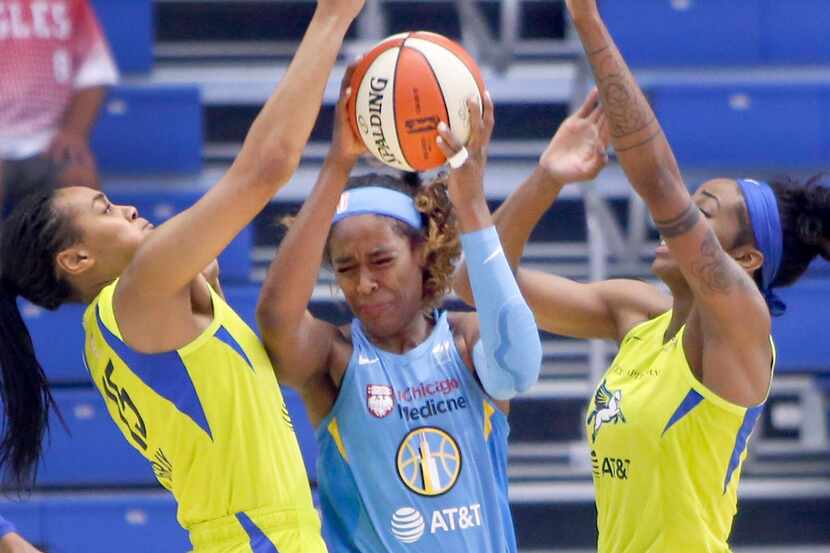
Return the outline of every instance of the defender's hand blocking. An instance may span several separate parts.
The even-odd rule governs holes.
[[[561,185],[593,180],[605,166],[608,160],[606,151],[610,141],[610,133],[604,109],[600,103],[597,90],[593,89],[577,112],[568,117],[561,125],[540,158],[539,164],[552,180]]]
[[[341,81],[340,90],[340,96],[336,108],[332,143],[330,155],[339,161],[354,163],[358,157],[367,151],[363,141],[355,135],[352,127],[349,122],[348,107],[348,101],[355,92],[349,87],[355,68],[362,58],[358,58],[348,66]]]
[[[450,169],[448,187],[449,198],[457,209],[464,209],[478,202],[484,205],[483,177],[489,145],[494,125],[494,114],[493,103],[489,93],[483,95],[483,109],[475,99],[471,98],[467,100],[470,122],[470,138],[466,147],[467,159],[458,167]],[[459,154],[465,148],[444,123],[440,123],[438,127],[439,136],[435,142],[449,161]]]

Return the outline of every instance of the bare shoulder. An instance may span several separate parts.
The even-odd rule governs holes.
[[[629,331],[638,324],[656,317],[672,308],[672,296],[650,283],[633,279],[613,279],[597,283],[598,289],[602,294],[614,317],[618,334],[616,338],[621,341]]]

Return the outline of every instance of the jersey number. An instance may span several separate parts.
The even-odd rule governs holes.
[[[112,379],[112,374],[115,370],[111,360],[105,370],[105,374],[102,380],[107,397],[115,403],[118,409],[120,418],[129,431],[133,439],[143,450],[147,450],[147,432],[145,423],[135,404],[126,390],[118,386]],[[135,416],[136,422],[134,425],[130,423],[125,415],[126,410],[132,411]]]

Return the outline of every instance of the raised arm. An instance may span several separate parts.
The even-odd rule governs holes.
[[[538,330],[529,309],[520,292],[507,260],[485,198],[483,187],[483,177],[489,143],[494,124],[494,109],[489,94],[484,94],[483,107],[473,100],[469,100],[471,131],[468,146],[469,157],[462,165],[451,170],[448,179],[448,193],[457,217],[461,233],[461,241],[469,273],[478,316],[477,326],[472,318],[464,332],[474,367],[484,390],[496,400],[509,400],[517,394],[525,391],[537,381],[540,370],[542,353]],[[448,159],[454,159],[463,148],[445,124],[440,123],[438,145]]]
[[[609,121],[612,141],[620,163],[633,187],[643,199],[694,295],[704,334],[703,368],[704,382],[720,387],[716,373],[729,372],[713,366],[711,371],[706,370],[708,364],[724,364],[724,354],[735,358],[726,359],[728,365],[744,368],[758,367],[768,375],[770,352],[766,344],[770,328],[769,312],[761,295],[747,272],[723,250],[714,232],[690,197],[670,147],[653,112],[602,21],[595,0],[567,0],[567,5],[591,65]],[[736,397],[729,385],[720,390],[729,396]],[[708,354],[717,353],[712,362]]]
[[[348,69],[341,84],[341,96],[337,106],[333,143],[316,182],[298,215],[291,225],[268,271],[257,306],[257,320],[267,350],[278,372],[280,382],[301,390],[325,376],[329,367],[330,352],[338,331],[332,324],[313,318],[308,308],[321,265],[327,238],[340,196],[356,161],[365,149],[362,144],[353,134],[346,115],[346,103],[351,93],[349,86],[353,66]]]
[[[116,301],[117,307],[122,301],[140,309],[143,303],[162,301],[179,293],[201,272],[254,217],[288,180],[296,168],[318,113],[326,83],[347,29],[363,4],[363,0],[319,0],[317,8],[302,42],[284,77],[251,126],[240,153],[225,176],[192,207],[156,229],[140,248],[122,277]]]
[[[593,180],[607,162],[608,128],[604,111],[598,101],[598,93],[593,89],[578,111],[563,122],[542,155],[534,172],[506,199],[495,213],[494,218],[508,260],[515,273],[530,234],[566,184]],[[632,324],[666,310],[670,305],[666,296],[650,286],[636,281],[613,281],[585,284],[554,275],[519,269],[517,275],[519,286],[541,329],[558,334],[581,338],[620,339]],[[465,263],[460,266],[454,281],[455,291],[463,300],[472,305],[473,299]]]

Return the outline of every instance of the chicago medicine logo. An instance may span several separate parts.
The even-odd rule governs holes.
[[[604,379],[595,393],[594,402],[594,408],[589,415],[585,424],[593,426],[591,439],[594,443],[598,433],[603,424],[608,423],[615,424],[620,422],[625,423],[626,421],[621,409],[621,403],[622,395],[621,390],[609,390]]]
[[[367,407],[371,414],[378,418],[384,418],[391,412],[394,406],[394,395],[392,387],[388,385],[369,384],[367,387]]]
[[[462,459],[460,449],[456,441],[450,434],[436,427],[422,427],[409,432],[402,441],[398,449],[396,460],[397,472],[403,484],[411,491],[422,496],[432,497],[441,495],[449,491],[455,484],[461,471]]]

